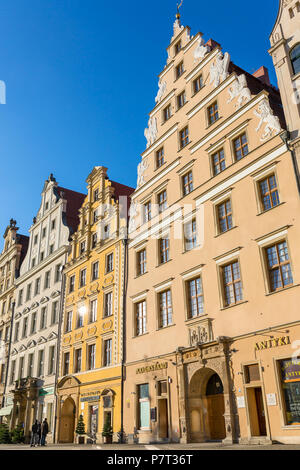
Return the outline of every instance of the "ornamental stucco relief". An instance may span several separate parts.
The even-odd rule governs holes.
[[[251,100],[251,92],[249,88],[247,86],[247,82],[245,74],[241,74],[243,75],[238,76],[231,87],[230,86],[229,91],[230,99],[226,102],[229,103],[233,101],[233,100],[237,98],[237,102],[234,106],[239,109],[240,108],[247,102]]]
[[[258,110],[254,110],[254,114],[260,119],[257,129],[256,127],[256,132],[258,132],[265,123],[264,131],[260,139],[262,142],[274,135],[278,134],[282,130],[279,119],[273,112],[267,99],[265,98],[258,106]]]
[[[220,51],[210,68],[210,84],[212,84],[213,83],[215,88],[227,78],[229,74],[230,55],[226,52],[223,56],[223,53]]]

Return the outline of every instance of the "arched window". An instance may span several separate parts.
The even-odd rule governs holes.
[[[292,50],[290,54],[294,74],[296,74],[300,73],[300,43],[298,43]]]

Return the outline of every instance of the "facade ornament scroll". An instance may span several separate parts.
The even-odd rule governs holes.
[[[147,148],[149,148],[155,141],[156,140],[158,131],[157,126],[157,122],[156,118],[152,117],[149,120],[148,124],[148,128],[145,129],[144,134],[147,141]]]
[[[201,61],[205,56],[207,54],[210,52],[210,47],[205,45],[205,42],[202,36],[198,39],[198,41],[197,46],[194,52],[194,63],[198,62],[196,61]]]
[[[237,102],[235,106],[239,109],[243,106],[244,102],[247,102],[251,100],[251,92],[249,88],[247,86],[247,82],[245,74],[241,74],[243,75],[238,76],[234,82],[232,87],[229,88],[229,92],[230,98],[227,102],[228,103],[232,102],[235,98],[237,98]]]
[[[213,83],[215,88],[227,78],[229,74],[230,55],[226,52],[223,56],[223,53],[220,51],[216,58],[216,59],[210,68],[210,84]]]
[[[262,102],[258,106],[258,110],[254,110],[254,114],[260,119],[258,127],[255,129],[257,133],[265,123],[264,132],[260,139],[262,142],[271,137],[273,133],[276,135],[282,130],[279,119],[278,117],[274,115],[273,110],[272,110],[268,101],[265,97]]]

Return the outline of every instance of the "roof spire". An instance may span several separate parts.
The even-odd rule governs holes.
[[[181,0],[180,4],[178,1],[177,4],[177,11],[176,18],[179,22],[181,16],[180,13],[180,9],[183,3],[183,0]]]

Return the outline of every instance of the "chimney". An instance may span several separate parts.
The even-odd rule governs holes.
[[[253,73],[253,76],[257,78],[263,83],[269,86],[271,86],[268,69],[266,67],[262,66],[257,71]]]
[[[221,45],[217,42],[212,39],[209,39],[206,43],[205,45],[210,47],[211,49],[212,50],[217,47],[220,47],[221,49]]]

